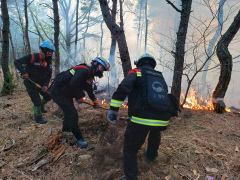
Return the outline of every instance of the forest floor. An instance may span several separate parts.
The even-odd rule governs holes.
[[[51,100],[46,106],[49,111],[43,115],[48,122],[44,125],[36,124],[33,119],[32,103],[27,95],[24,87],[18,87],[12,95],[0,97],[0,179],[43,179],[50,180],[54,179],[101,180],[110,180],[114,179],[118,180],[124,176],[122,168],[122,162],[123,156],[122,151],[124,132],[126,125],[123,120],[119,121],[115,126],[109,124],[106,119],[107,110],[101,109],[94,109],[87,104],[83,104],[78,107],[79,117],[79,125],[85,138],[89,144],[88,149],[82,149],[78,148],[73,137],[69,136],[62,136],[58,133],[61,129],[62,123],[62,114]],[[226,113],[222,114],[218,114],[208,111],[203,111],[183,110],[179,116],[171,120],[169,127],[166,131],[162,132],[162,139],[157,160],[149,164],[144,161],[143,154],[146,144],[140,149],[138,156],[139,180],[179,180],[183,179],[200,180],[240,180],[240,118],[239,114]],[[127,110],[121,109],[120,116],[127,118]]]

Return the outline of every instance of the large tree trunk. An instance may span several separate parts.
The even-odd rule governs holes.
[[[121,27],[114,22],[110,13],[108,4],[107,0],[99,0],[100,5],[103,17],[105,22],[111,33],[116,39],[118,43],[118,45],[120,56],[121,59],[124,76],[127,76],[129,69],[130,71],[132,67],[131,66],[130,58],[127,44],[123,27]],[[117,0],[112,0],[115,1]],[[121,14],[121,9],[120,12]],[[121,16],[120,17],[121,19]]]
[[[60,74],[60,58],[59,45],[59,41],[60,25],[59,27],[60,21],[58,7],[58,0],[52,0],[53,5],[54,21],[54,38],[55,54],[55,74],[56,76],[59,72]]]
[[[220,35],[221,35],[223,23],[223,7],[226,1],[227,0],[220,0],[218,10],[218,24],[217,29],[214,35],[210,41],[207,49],[207,54],[206,61],[207,61],[204,67],[204,70],[202,74],[202,88],[201,92],[204,97],[206,95],[206,91],[207,83],[206,84],[207,75],[208,71],[207,71],[210,65],[211,58],[210,58],[214,52],[213,51],[215,44],[217,41]]]
[[[191,11],[192,0],[182,0],[182,4],[181,17],[179,28],[177,34],[176,50],[175,55],[175,62],[173,80],[172,85],[171,92],[177,99],[178,103],[180,101],[181,87],[182,78],[184,61],[185,49],[185,43],[188,26],[189,19]]]
[[[13,77],[11,73],[10,72],[8,64],[9,56],[9,18],[7,3],[7,0],[1,0],[1,9],[3,25],[2,33],[3,37],[2,52],[1,62],[4,79],[4,81],[1,93],[2,95],[6,95],[11,93],[14,87],[14,83],[13,85],[12,80]]]
[[[23,32],[24,34],[26,45],[25,49],[26,47],[26,53],[29,54],[31,53],[31,48],[29,39],[28,30],[28,13],[27,8],[28,10],[27,1],[28,0],[24,0],[24,4],[25,18],[26,23],[25,26],[24,32]]]
[[[223,99],[227,90],[231,78],[232,68],[232,57],[228,49],[228,47],[230,43],[238,31],[240,27],[240,10],[231,25],[219,41],[217,45],[217,55],[221,65],[221,70],[220,74],[219,81],[213,93],[213,104],[216,112],[220,113],[224,112],[225,106]]]

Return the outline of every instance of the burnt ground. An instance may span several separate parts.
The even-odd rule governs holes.
[[[80,149],[76,145],[73,137],[66,136],[62,137],[58,132],[61,130],[62,114],[51,100],[47,105],[48,112],[44,116],[49,122],[45,125],[41,125],[34,123],[32,112],[32,104],[23,87],[18,87],[14,94],[5,97],[1,97],[0,102],[0,179],[55,179],[102,180],[106,180],[119,179],[124,176],[122,168],[122,149],[125,125],[124,120],[122,120],[115,126],[108,124],[106,117],[107,111],[102,109],[94,109],[86,104],[80,105],[78,109],[79,115],[79,124],[84,135],[89,144],[89,149]],[[143,156],[143,152],[146,145],[142,147],[138,154],[139,180],[178,180],[185,179],[202,180],[206,179],[229,180],[240,180],[240,115],[228,113],[222,114],[217,114],[213,112],[205,111],[200,111],[184,110],[178,117],[172,119],[168,129],[162,133],[162,141],[159,150],[159,155],[156,161],[150,164],[145,162]],[[123,119],[127,117],[127,112],[123,109],[120,113]],[[48,163],[38,168],[35,166],[43,161]],[[11,146],[14,140],[15,144]]]

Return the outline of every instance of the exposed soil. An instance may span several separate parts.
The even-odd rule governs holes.
[[[0,99],[0,179],[55,179],[102,180],[110,180],[114,179],[118,180],[124,176],[122,168],[122,149],[124,132],[126,125],[123,119],[115,126],[109,124],[106,119],[107,110],[101,109],[94,109],[86,104],[80,105],[78,109],[79,115],[79,125],[85,138],[89,144],[89,148],[85,149],[78,148],[73,137],[69,136],[62,136],[60,132],[62,123],[62,113],[58,110],[57,105],[51,101],[46,106],[49,111],[43,115],[49,122],[44,125],[36,124],[33,119],[33,115],[32,104],[23,87],[18,87],[14,94]],[[172,119],[168,129],[162,133],[162,141],[159,150],[159,155],[156,161],[149,164],[144,161],[143,154],[146,144],[142,147],[138,154],[139,180],[177,180],[186,179],[203,180],[207,179],[228,180],[240,180],[240,116],[237,114],[226,113],[222,114],[206,111],[200,111],[184,110],[179,117]],[[124,120],[127,116],[127,111],[123,108],[120,113]],[[46,164],[36,169],[36,164],[47,160]],[[15,144],[11,146],[14,140]]]

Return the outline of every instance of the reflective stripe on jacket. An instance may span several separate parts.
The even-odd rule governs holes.
[[[70,72],[73,76],[74,75],[76,71],[77,68],[82,68],[87,69],[89,74],[90,74],[90,72],[89,68],[83,65],[78,65],[74,67],[70,70]]]

